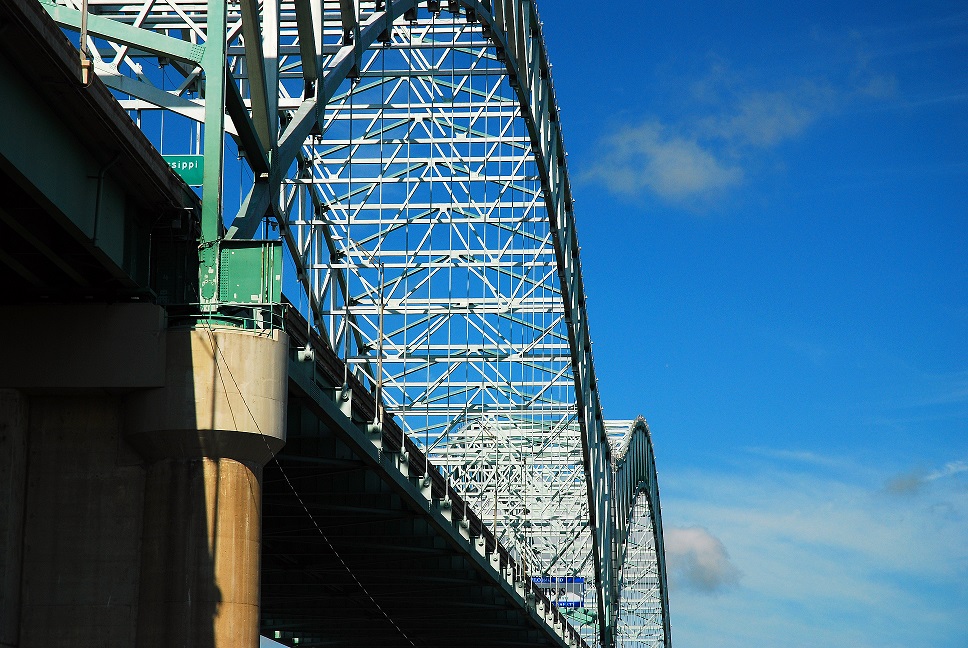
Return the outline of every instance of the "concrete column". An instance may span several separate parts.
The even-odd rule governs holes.
[[[283,332],[264,333],[203,329],[168,331],[165,387],[136,394],[128,398],[126,437],[148,461],[145,501],[137,648],[256,648],[259,643],[259,567],[261,520],[261,468],[284,444],[287,372],[287,338]]]
[[[199,460],[170,459],[154,462],[148,469],[146,489],[138,643],[138,647],[253,647],[258,645],[259,603],[259,567],[261,496],[261,466],[225,459],[203,458]]]
[[[25,398],[15,390],[0,389],[0,648],[13,648],[19,645],[21,607],[20,602],[26,474],[27,403]]]
[[[121,439],[123,418],[120,400],[114,396],[92,395],[30,395],[29,403],[27,477],[21,588],[20,648],[130,647],[135,640],[145,472],[141,458]]]

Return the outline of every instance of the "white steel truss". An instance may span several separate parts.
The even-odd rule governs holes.
[[[626,548],[627,553],[620,569],[621,590],[619,620],[617,631],[617,645],[627,648],[660,648],[665,645],[663,617],[663,588],[660,578],[659,561],[656,554],[655,532],[649,512],[650,503],[647,494],[643,493],[637,497],[631,521]]]
[[[357,80],[349,78],[327,104],[319,136],[306,142],[299,176],[285,181],[290,202],[299,191],[305,192],[301,217],[289,219],[313,283],[323,331],[360,376],[381,392],[385,406],[495,531],[497,536],[532,576],[577,576],[596,582],[569,341],[554,245],[530,136],[504,66],[477,24],[446,12],[395,25],[383,47],[365,52]],[[587,626],[587,639],[593,640],[595,626]]]
[[[616,630],[616,645],[626,648],[661,648],[670,644],[670,624],[668,610],[668,593],[664,545],[654,456],[648,424],[641,417],[633,421],[609,421],[606,425],[616,450],[613,460],[615,490],[621,501],[615,509],[617,517],[628,516],[616,521],[617,528],[625,530],[616,551],[619,566],[618,619]]]
[[[583,577],[589,585],[583,635],[604,645],[671,645],[654,462],[645,422],[625,427],[626,442],[614,452],[601,413],[592,359],[565,155],[540,22],[532,0],[422,2],[394,0],[40,0],[64,27],[87,30],[83,41],[97,72],[163,153],[205,153],[201,303],[214,303],[203,269],[226,228],[228,238],[280,237],[288,252],[287,292],[325,339],[441,470],[533,576]]]

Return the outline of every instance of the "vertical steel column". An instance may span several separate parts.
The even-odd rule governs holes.
[[[201,65],[205,75],[205,118],[203,183],[199,278],[200,300],[203,304],[211,304],[217,301],[217,270],[218,252],[217,243],[221,234],[222,220],[222,181],[224,162],[224,148],[226,61],[226,0],[207,0],[207,39]]]

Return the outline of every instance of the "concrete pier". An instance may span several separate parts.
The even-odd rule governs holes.
[[[261,492],[261,466],[248,465],[231,459],[202,458],[197,460],[161,460],[149,465],[146,484],[137,641],[138,648],[168,648],[172,646],[257,646],[259,642],[259,579]]]
[[[19,645],[21,572],[23,543],[23,518],[25,502],[26,472],[26,429],[27,421],[26,398],[18,391],[0,388],[0,648],[10,648]]]
[[[119,397],[101,394],[32,395],[28,400],[25,525],[21,591],[20,646],[117,645],[133,641],[139,576],[140,533],[142,522],[144,471],[140,457],[121,440],[121,410]]]
[[[189,330],[169,331],[165,388],[136,393],[127,400],[127,439],[148,461],[145,491],[144,524],[137,648],[166,648],[173,646],[254,647],[259,643],[259,578],[262,467],[284,443],[287,373],[286,336],[279,331],[271,335],[201,327]]]
[[[57,347],[11,347],[0,359],[0,644],[3,648],[110,647],[255,648],[258,644],[262,466],[283,446],[285,430],[287,339],[284,333],[221,328],[167,329],[162,309],[144,305],[60,306],[57,320],[47,318],[46,307],[20,307],[17,322],[22,326],[27,321],[37,340],[54,339],[45,331],[57,322],[77,322]],[[97,361],[77,360],[91,354],[96,348]]]

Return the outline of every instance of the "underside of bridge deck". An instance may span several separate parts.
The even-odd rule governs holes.
[[[173,240],[193,242],[198,198],[168,167],[164,160],[99,79],[84,87],[78,79],[77,51],[35,0],[4,0],[0,5],[0,82],[3,88],[0,105],[0,278],[5,300],[73,299],[151,299],[158,290],[157,271]],[[176,253],[182,266],[189,264],[191,245],[181,245]]]
[[[426,512],[417,513],[311,412],[292,399],[286,450],[265,470],[262,587],[262,633],[273,638],[278,630],[283,641],[299,638],[298,645],[381,646],[444,645],[449,632],[459,645],[549,645],[519,607],[515,609],[501,588],[486,579],[463,552],[454,547],[426,520]]]
[[[294,346],[290,372],[286,447],[264,468],[261,621],[262,634],[292,646],[551,646],[584,645],[576,631],[566,626],[509,555],[494,543],[481,518],[471,511],[409,439],[403,444],[409,463],[400,464],[402,433],[388,417],[382,431],[372,434],[373,398],[352,376],[348,377],[352,397],[343,414],[335,401],[340,394],[341,362],[315,335],[313,362],[295,360],[295,350],[308,344],[302,336],[307,327],[298,314],[290,310],[286,323]]]

